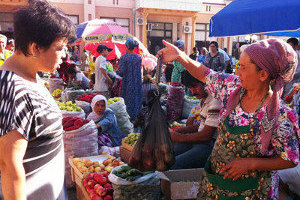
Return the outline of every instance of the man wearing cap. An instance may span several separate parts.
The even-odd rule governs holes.
[[[0,34],[0,66],[4,63],[6,59],[12,55],[11,51],[5,49],[7,42],[7,37],[4,35]]]
[[[181,73],[186,69],[177,61],[172,62],[174,63],[174,67],[172,72],[171,81],[172,83],[176,81],[179,82],[181,82]],[[175,46],[176,46],[182,51],[186,50],[185,49],[184,46],[184,42],[181,40],[179,40],[175,42]]]
[[[97,52],[100,54],[97,58],[95,62],[95,83],[94,88],[97,92],[98,93],[106,97],[107,98],[109,98],[109,89],[111,86],[112,85],[112,81],[107,74],[107,62],[106,58],[112,49],[108,47],[105,45],[100,44],[97,48]]]

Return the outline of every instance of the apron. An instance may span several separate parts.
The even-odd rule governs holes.
[[[244,126],[229,127],[229,119],[227,116],[220,124],[218,128],[218,137],[213,149],[212,153],[205,166],[204,171],[203,179],[198,192],[198,199],[205,200],[246,200],[267,199],[271,183],[271,171],[259,171],[255,170],[249,171],[241,177],[234,181],[228,178],[223,180],[223,174],[220,174],[220,170],[229,163],[238,158],[253,158],[261,157],[261,154],[255,150],[254,136],[252,131],[250,125]],[[259,111],[262,106],[262,101],[255,113]],[[254,118],[255,120],[256,115],[254,113]]]

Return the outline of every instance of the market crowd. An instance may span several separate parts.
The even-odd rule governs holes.
[[[143,55],[136,54],[139,44],[133,39],[128,39],[125,43],[126,54],[112,59],[106,59],[113,49],[103,44],[99,44],[94,54],[73,43],[75,36],[75,27],[64,13],[46,1],[31,1],[30,6],[21,9],[14,14],[14,37],[10,39],[0,33],[0,146],[1,196],[7,199],[67,199],[65,175],[64,131],[66,131],[62,111],[80,99],[89,102],[88,107],[76,104],[85,111],[82,118],[93,121],[97,132],[97,155],[105,152],[119,156],[123,138],[133,132],[142,132],[146,129],[153,104],[153,99],[159,95],[166,119],[171,126],[169,130],[174,147],[175,163],[170,169],[181,169],[204,168],[204,173],[197,199],[228,199],[232,198],[249,199],[279,199],[279,184],[288,185],[291,196],[300,196],[299,153],[300,74],[298,40],[293,37],[285,41],[278,39],[268,39],[245,45],[239,48],[239,62],[234,62],[232,57],[227,54],[226,49],[221,49],[217,41],[211,41],[208,47],[194,47],[191,55],[187,56],[185,43],[181,39],[172,44],[164,41],[165,48],[158,51],[157,57],[163,61],[162,70],[156,66],[148,67],[143,60]],[[117,98],[124,107],[125,113],[119,114],[123,107],[114,108],[110,102]],[[68,94],[78,94],[74,99]],[[70,104],[62,105],[67,100]],[[59,91],[59,96],[53,93]]]

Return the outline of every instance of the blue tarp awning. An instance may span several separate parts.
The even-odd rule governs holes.
[[[271,32],[278,31],[289,31],[298,30],[300,27],[300,0],[235,0],[224,8],[211,18],[210,23],[210,37],[242,35],[246,34]]]

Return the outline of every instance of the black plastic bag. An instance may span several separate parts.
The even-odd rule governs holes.
[[[161,107],[160,102],[160,96],[158,95],[153,101],[153,103],[146,127],[143,131],[134,148],[131,154],[129,161],[129,165],[142,171],[156,170],[160,171],[164,171],[169,169],[175,163],[175,159],[174,150],[169,131],[168,123],[164,112]]]

